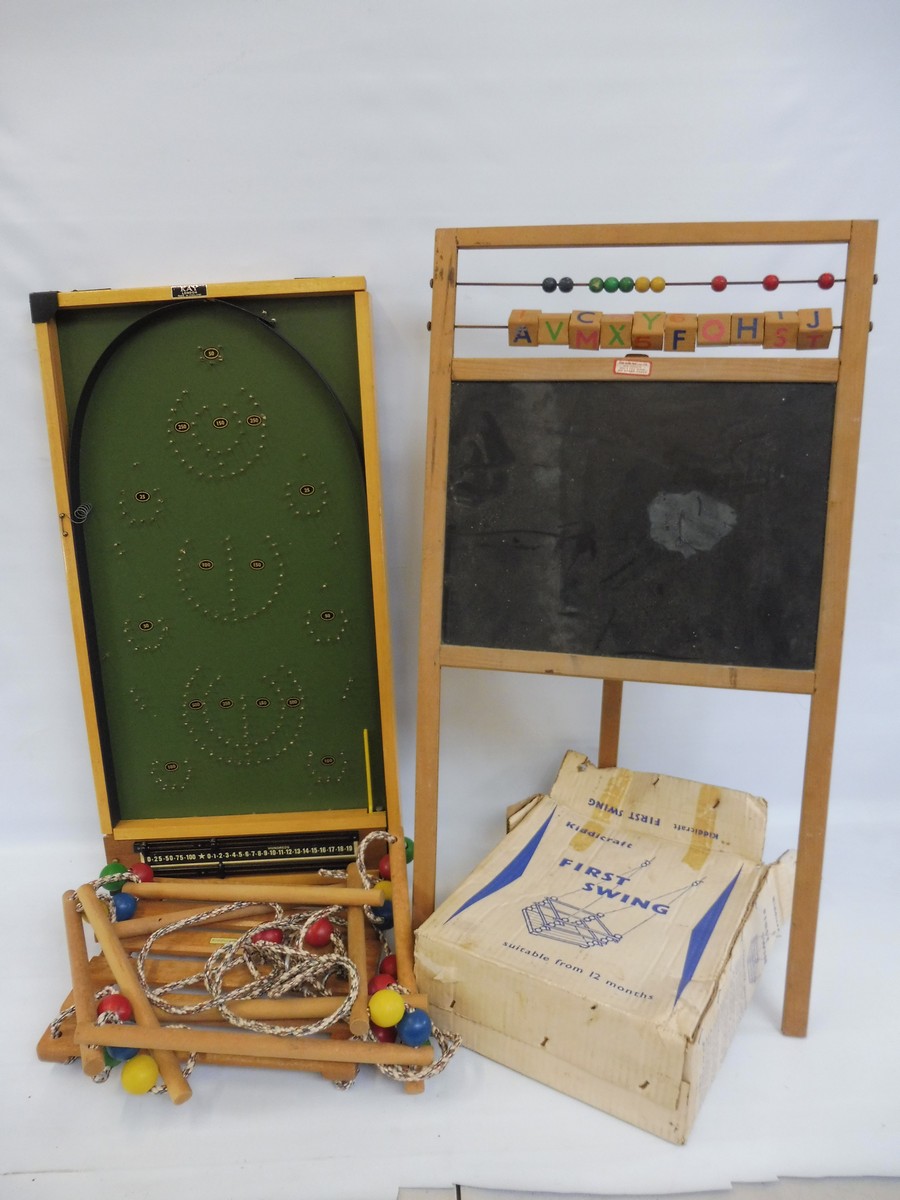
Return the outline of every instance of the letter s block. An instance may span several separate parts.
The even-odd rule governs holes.
[[[539,323],[541,315],[539,310],[516,309],[511,311],[508,323],[509,339],[509,346],[537,346],[539,342]]]
[[[666,313],[662,312],[637,312],[633,314],[632,335],[632,345],[635,349],[646,350],[658,350],[663,348],[664,340],[664,326]]]
[[[764,349],[796,350],[797,346],[799,320],[797,312],[766,312],[764,316],[765,328],[763,345]]]
[[[665,319],[664,332],[664,347],[666,351],[681,352],[693,352],[696,348],[698,323],[697,316],[692,314],[668,314]]]
[[[830,344],[833,331],[832,309],[822,309],[800,310],[798,314],[798,331],[797,350],[818,350],[827,348]]]

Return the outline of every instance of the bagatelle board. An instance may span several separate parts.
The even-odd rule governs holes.
[[[31,299],[42,362],[60,514],[102,828],[115,849],[122,842],[159,851],[174,868],[206,865],[259,869],[346,858],[363,831],[399,828],[392,695],[367,292],[362,279],[328,279],[108,292],[38,293]]]

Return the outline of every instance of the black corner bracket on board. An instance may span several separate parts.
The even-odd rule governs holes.
[[[29,297],[32,322],[36,324],[45,323],[55,316],[58,309],[58,291],[45,291],[43,292],[32,292]]]

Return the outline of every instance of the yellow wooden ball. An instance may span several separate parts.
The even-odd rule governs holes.
[[[386,988],[376,992],[370,997],[368,1006],[371,1019],[375,1024],[384,1028],[389,1028],[397,1025],[404,1015],[405,1011],[405,1004],[403,999],[397,992],[390,988]]]
[[[140,1053],[123,1064],[121,1079],[124,1090],[130,1094],[139,1095],[147,1093],[156,1085],[159,1075],[157,1063],[151,1055],[144,1053]]]
[[[661,277],[654,277],[650,282],[650,288],[653,292],[658,293],[662,292],[666,286],[666,281]]]
[[[650,289],[651,283],[650,279],[644,276],[640,276],[635,280],[634,287],[637,292],[644,293]]]

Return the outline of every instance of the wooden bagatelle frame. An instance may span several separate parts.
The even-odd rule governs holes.
[[[39,293],[32,297],[32,311],[38,345],[61,535],[100,822],[110,858],[142,839],[204,838],[288,835],[353,830],[360,835],[383,828],[399,836],[402,832],[397,781],[396,738],[381,503],[369,297],[362,277],[205,284],[199,287],[161,287],[95,291]],[[82,592],[74,544],[69,452],[72,407],[77,397],[67,396],[60,346],[59,324],[75,313],[95,313],[101,321],[105,311],[145,313],[154,306],[193,305],[213,301],[264,303],[340,296],[352,305],[355,321],[362,452],[365,482],[380,712],[385,804],[383,811],[374,811],[363,795],[359,807],[317,811],[240,813],[121,820],[110,801]]]
[[[875,221],[827,221],[445,229],[437,231],[433,287],[419,670],[416,797],[416,857],[412,916],[417,926],[434,908],[440,725],[441,672],[445,668],[491,669],[603,679],[599,765],[616,766],[623,684],[625,680],[803,694],[811,697],[783,1031],[801,1037],[807,1028],[833,748],[877,225]],[[552,248],[749,246],[834,244],[847,248],[839,357],[770,356],[705,358],[700,355],[653,355],[653,380],[736,382],[821,382],[835,385],[836,395],[814,667],[804,670],[639,658],[619,658],[452,644],[443,642],[444,592],[451,388],[456,381],[595,381],[615,378],[614,358],[600,355],[531,356],[528,351],[496,358],[458,358],[455,353],[459,254],[464,251]]]

